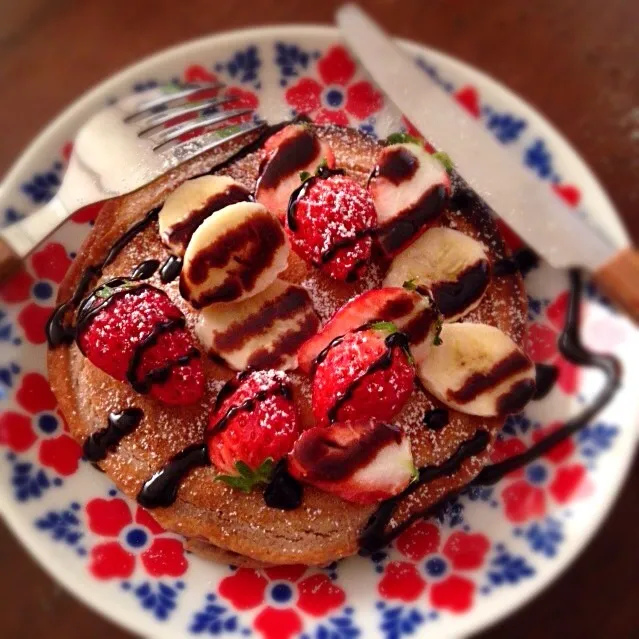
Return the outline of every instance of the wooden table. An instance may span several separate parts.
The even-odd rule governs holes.
[[[551,119],[585,157],[608,190],[636,241],[639,237],[639,43],[639,3],[632,0],[467,0],[459,3],[440,0],[375,0],[364,3],[374,16],[398,35],[422,41],[482,68],[529,100]],[[290,22],[330,22],[337,3],[333,0],[247,0],[243,2],[146,0],[81,1],[77,0],[0,0],[0,84],[3,88],[0,112],[0,171],[5,171],[39,130],[78,95],[118,69],[155,51],[204,34],[246,26]],[[532,603],[481,637],[495,638],[639,637],[639,543],[637,539],[639,476],[636,472],[628,481],[603,529],[569,571]],[[3,527],[0,531],[0,633],[3,637],[119,639],[130,636],[94,614],[52,582]]]

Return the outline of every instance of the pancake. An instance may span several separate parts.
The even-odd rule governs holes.
[[[294,564],[323,565],[360,551],[362,536],[379,506],[351,503],[307,484],[301,505],[292,511],[267,507],[260,489],[245,494],[217,480],[213,465],[192,469],[180,484],[176,499],[170,506],[153,508],[153,515],[164,528],[184,536],[190,549],[207,558],[239,564]],[[188,446],[200,444],[218,391],[235,373],[220,361],[202,358],[207,381],[204,396],[192,405],[175,407],[161,403],[104,373],[83,356],[74,341],[50,348],[48,355],[49,380],[73,437],[83,444],[89,436],[106,427],[109,414],[134,407],[144,411],[140,421],[98,465],[124,493],[135,500],[145,482]],[[260,169],[260,149],[235,155],[233,145],[225,152],[215,151],[178,168],[132,194],[108,202],[101,211],[90,234],[60,287],[57,300],[61,304],[72,298],[89,266],[101,264],[117,242],[119,250],[85,292],[110,279],[129,276],[142,261],[155,260],[164,265],[172,254],[160,240],[157,218],[151,214],[181,182],[209,171],[233,178],[254,193]],[[448,471],[396,500],[373,537],[386,540],[447,496],[466,486],[487,463],[493,439],[503,425],[503,419],[478,417],[448,409],[448,422],[440,429],[426,428],[422,420],[427,411],[445,407],[419,385],[393,422],[409,435],[415,464],[420,468],[440,466],[455,458]],[[380,287],[387,267],[381,258],[372,262],[364,276],[354,283],[336,282],[291,252],[287,267],[278,278],[305,287],[322,322],[326,321],[352,297],[367,290]],[[500,329],[519,346],[524,346],[528,300],[518,271],[493,276],[481,301],[462,321],[488,324]],[[453,175],[450,205],[439,223],[480,241],[492,266],[509,257],[490,210],[457,175]],[[335,154],[335,163],[357,182],[365,186],[381,147],[375,139],[349,128],[310,126]],[[163,290],[185,315],[187,328],[193,333],[199,315],[180,295],[178,278],[164,283],[159,269],[146,282]],[[313,425],[310,379],[299,371],[288,373],[293,383],[293,396],[305,428]],[[460,450],[481,431],[488,433],[481,445],[460,456]]]

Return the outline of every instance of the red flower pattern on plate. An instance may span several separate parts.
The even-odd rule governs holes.
[[[573,500],[588,495],[592,488],[584,465],[570,460],[576,449],[573,439],[568,439],[555,447],[538,460],[509,474],[504,481],[504,487],[501,493],[503,499],[506,516],[511,522],[519,524],[545,516],[548,511],[548,501],[553,501],[560,505],[564,505]],[[498,462],[523,452],[527,447],[522,441],[516,438],[496,441],[491,456],[491,461]],[[562,426],[558,421],[533,433],[533,443],[537,443]]]
[[[476,88],[469,85],[466,85],[457,90],[454,94],[455,99],[472,115],[477,118],[481,116],[481,111],[479,95]]]
[[[30,257],[30,269],[23,268],[0,286],[0,299],[7,303],[14,304],[28,302],[19,312],[17,319],[28,341],[34,344],[42,344],[46,341],[45,326],[54,309],[55,293],[58,285],[64,277],[71,263],[71,259],[62,244],[55,242],[50,242]]]
[[[491,546],[488,538],[482,534],[471,534],[459,531],[453,532],[444,541],[438,527],[432,523],[419,520],[399,536],[395,545],[399,552],[410,561],[393,561],[388,564],[378,587],[380,595],[387,599],[413,602],[425,593],[430,603],[434,608],[458,614],[468,611],[473,605],[476,583],[468,577],[483,566],[485,556]]]
[[[503,500],[506,517],[513,523],[523,523],[533,519],[542,518],[547,514],[549,501],[553,501],[560,505],[564,505],[576,498],[586,496],[591,490],[586,468],[581,464],[570,460],[576,449],[573,439],[569,438],[553,448],[542,457],[524,468],[512,472],[504,479],[501,494]],[[522,441],[516,438],[510,438],[502,441],[496,440],[491,456],[491,461],[495,463],[525,451],[527,447]],[[558,421],[533,433],[533,443],[537,443],[562,426]]]
[[[297,609],[315,618],[322,618],[345,603],[345,592],[324,574],[316,573],[305,576],[308,569],[304,566],[276,566],[259,571],[254,569],[240,568],[233,574],[223,579],[219,585],[219,594],[230,602],[239,611],[261,608],[253,622],[254,628],[266,639],[287,639],[300,632],[303,627],[303,620]]]
[[[214,88],[197,94],[194,100],[199,100],[217,97],[232,98],[227,102],[220,106],[221,110],[250,109],[256,110],[259,105],[259,99],[256,93],[237,86],[229,86],[222,90]],[[215,83],[221,79],[215,74],[211,72],[201,65],[194,64],[187,67],[184,72],[184,78],[186,83]],[[196,118],[198,114],[194,113],[168,121],[165,125],[167,127]],[[251,116],[247,114],[224,121],[223,126],[227,126],[246,121]],[[197,129],[179,138],[185,140],[199,135],[203,129]]]
[[[299,79],[297,83],[286,90],[285,95],[286,102],[300,114],[309,114],[315,122],[322,124],[330,123],[347,126],[351,120],[358,121],[367,119],[382,108],[384,99],[382,94],[366,80],[353,81],[356,74],[356,64],[343,46],[333,46],[317,61],[317,69],[321,82],[313,78],[306,77]]]
[[[529,326],[526,350],[534,362],[555,365],[559,370],[557,384],[561,390],[568,394],[576,393],[578,386],[579,368],[563,358],[558,349],[557,340],[564,327],[569,298],[568,291],[563,291],[547,308],[545,314],[545,321],[541,319],[534,322]]]
[[[57,402],[46,378],[38,373],[31,372],[24,375],[15,396],[16,403],[26,412],[5,411],[0,416],[0,444],[9,447],[13,452],[21,453],[29,450],[34,446],[38,446],[38,459],[42,465],[53,469],[62,476],[71,475],[77,470],[81,453],[81,446],[67,434],[67,427],[60,413],[56,412]]]
[[[139,507],[130,507],[128,503],[122,499],[98,499],[87,502],[86,509],[89,529],[94,533],[109,540],[93,546],[90,551],[89,571],[98,579],[105,580],[116,578],[125,579],[131,577],[139,560],[144,570],[152,577],[180,577],[185,573],[188,567],[182,542],[166,533],[148,512]]]

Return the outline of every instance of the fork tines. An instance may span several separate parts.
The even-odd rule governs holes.
[[[213,149],[221,145],[266,127],[267,123],[264,121],[258,121],[252,120],[238,125],[233,125],[216,129],[171,147],[167,155],[171,155],[169,161],[171,165],[176,165],[189,160],[200,154]]]
[[[146,116],[151,115],[158,109],[164,109],[176,104],[181,106],[186,99],[195,97],[200,93],[221,90],[225,85],[221,83],[210,83],[193,85],[169,85],[168,90],[159,96],[143,102],[137,105],[134,111],[125,117],[124,122],[129,123],[134,122]]]

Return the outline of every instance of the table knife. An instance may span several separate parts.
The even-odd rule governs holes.
[[[368,15],[355,5],[347,4],[337,11],[336,20],[344,40],[379,87],[399,109],[435,147],[446,152],[452,158],[456,169],[471,186],[524,241],[555,268],[588,268],[599,288],[633,319],[634,323],[639,323],[639,252],[630,245],[619,247],[563,203],[559,197],[513,159],[512,155],[496,141],[486,129],[415,64]]]

